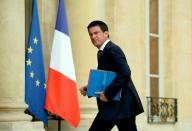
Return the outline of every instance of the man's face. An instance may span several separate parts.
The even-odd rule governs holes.
[[[88,30],[89,35],[92,42],[94,46],[97,46],[95,47],[100,48],[103,43],[108,39],[109,32],[107,31],[103,32],[99,26],[93,26],[95,27],[90,27]]]

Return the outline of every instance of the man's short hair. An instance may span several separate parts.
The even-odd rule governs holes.
[[[108,31],[108,27],[107,24],[102,21],[96,20],[94,21],[92,21],[87,27],[88,31],[89,29],[90,28],[95,26],[99,26],[103,32]]]

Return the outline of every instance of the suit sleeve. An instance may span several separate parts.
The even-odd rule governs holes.
[[[131,75],[131,71],[129,67],[125,56],[123,52],[120,48],[121,47],[115,46],[110,49],[110,56],[112,59],[112,63],[114,67],[115,65],[114,69],[115,67],[117,75],[116,77],[113,81],[105,91],[105,96],[110,100],[112,100],[115,95],[116,95],[121,88],[126,87],[125,85],[127,84],[129,80]]]

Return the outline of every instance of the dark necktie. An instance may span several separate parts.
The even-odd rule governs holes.
[[[97,56],[98,62],[102,54],[102,50],[99,50],[97,53]]]

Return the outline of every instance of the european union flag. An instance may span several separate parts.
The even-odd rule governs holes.
[[[35,0],[33,0],[32,7],[32,21],[31,23],[29,36],[27,50],[26,49],[25,68],[25,101],[28,106],[29,111],[37,118],[42,121],[46,124],[48,124],[48,115],[45,109],[44,110],[46,92],[45,75],[44,69],[43,58],[42,47],[40,30],[39,23],[38,12],[37,5],[37,1]]]

